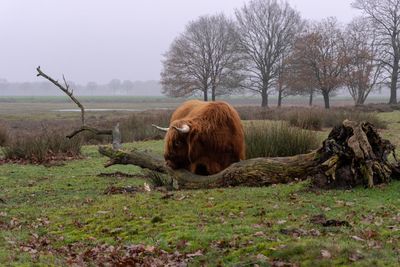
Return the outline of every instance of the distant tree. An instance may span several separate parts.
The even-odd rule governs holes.
[[[216,96],[231,93],[231,89],[238,89],[242,77],[239,72],[241,68],[241,60],[237,52],[238,48],[238,37],[234,22],[228,19],[223,15],[216,15],[214,16],[203,16],[187,25],[184,32],[172,43],[168,51],[164,56],[163,65],[163,69],[161,73],[161,81],[163,93],[172,96],[189,96],[201,92],[205,101],[208,101],[208,94],[211,93],[212,100],[215,100]]]
[[[378,43],[376,31],[370,22],[362,18],[357,18],[347,25],[345,33],[345,50],[347,58],[343,75],[344,77],[344,82],[356,105],[363,105],[371,91],[381,87],[384,79],[383,72],[383,66],[380,59],[381,54],[381,50]]]
[[[311,83],[316,85],[316,89],[321,93],[324,99],[325,108],[330,108],[330,97],[339,87],[343,86],[343,71],[345,66],[346,56],[344,49],[343,34],[335,18],[329,18],[310,26],[308,33],[298,38],[294,47],[293,57],[299,60],[297,64],[301,65],[300,70],[313,76]]]
[[[302,55],[302,51],[300,48],[296,48],[287,60],[286,67],[286,73],[284,76],[284,81],[286,84],[286,89],[289,95],[301,95],[309,97],[309,106],[312,106],[314,97],[317,92],[318,84],[317,80],[311,67],[303,61]],[[301,45],[300,37],[296,45]]]
[[[90,81],[92,82],[88,82],[86,86],[86,90],[87,89],[89,94],[91,95],[95,95],[95,93],[97,90],[99,86],[96,82]]]
[[[384,48],[384,54],[381,59],[383,66],[388,72],[390,76],[390,97],[389,104],[397,104],[397,89],[400,66],[400,0],[355,0],[352,4],[353,7],[357,9],[362,10],[365,15],[373,24],[376,30],[377,36],[379,36],[380,40],[379,44]]]
[[[1,79],[0,77],[0,95],[6,95],[6,90],[9,86],[9,84],[7,80],[5,79]]]
[[[134,83],[132,81],[128,80],[124,80],[121,85],[122,90],[128,95],[130,91],[134,88]]]
[[[239,30],[241,51],[246,59],[246,63],[245,73],[247,78],[244,87],[251,91],[260,94],[262,99],[261,107],[268,107],[268,96],[277,84],[277,80],[280,72],[281,61],[284,56],[288,54],[297,34],[300,33],[303,26],[303,22],[298,11],[294,10],[287,2],[279,2],[275,0],[253,0],[235,12]]]
[[[112,79],[108,84],[109,89],[111,89],[113,93],[113,95],[116,95],[118,91],[121,87],[121,80],[117,79]]]

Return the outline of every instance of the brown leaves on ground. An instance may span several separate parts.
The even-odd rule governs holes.
[[[294,237],[311,236],[319,236],[321,235],[320,231],[316,230],[317,229],[306,230],[298,228],[292,228],[290,229],[282,229],[281,228],[280,233]]]
[[[73,265],[84,266],[94,264],[98,266],[187,266],[188,261],[192,258],[197,256],[201,256],[203,254],[182,254],[178,252],[170,253],[153,246],[137,245],[123,246],[99,245],[78,254],[70,253],[66,263]]]
[[[37,260],[42,255],[57,255],[65,259],[65,264],[73,266],[149,266],[187,266],[189,261],[197,257],[203,256],[203,252],[199,250],[192,253],[180,253],[179,251],[169,252],[154,246],[140,244],[138,245],[125,245],[119,244],[115,245],[103,244],[90,245],[79,242],[60,247],[55,247],[51,244],[56,243],[57,239],[44,236],[40,236],[32,233],[29,241],[18,245],[21,252],[26,252],[30,254],[33,260]]]
[[[144,191],[143,188],[139,187],[130,186],[124,187],[110,186],[104,190],[104,194],[108,195],[121,194],[133,194],[138,192],[142,192]]]
[[[319,224],[325,227],[330,227],[332,226],[337,227],[344,226],[349,227],[351,226],[349,222],[348,221],[332,219],[327,219],[325,215],[323,214],[313,216],[310,220],[310,222],[315,224]]]
[[[141,178],[145,178],[145,176],[137,174],[130,174],[118,171],[110,173],[103,173],[103,172],[98,174],[97,176],[100,177],[105,177],[122,178],[135,178],[133,177]]]

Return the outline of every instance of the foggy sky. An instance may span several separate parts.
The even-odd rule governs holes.
[[[105,83],[114,78],[132,80],[158,80],[161,67],[162,54],[166,52],[171,42],[184,28],[188,21],[196,19],[198,16],[222,12],[233,17],[234,9],[242,6],[246,0],[54,0],[0,0],[0,78],[4,78],[11,82],[37,81],[35,68],[41,64],[42,70],[59,79],[63,72],[69,80],[84,84],[90,81]],[[350,21],[358,12],[350,7],[351,0],[289,0],[292,6],[299,10],[304,18],[317,20],[329,16],[335,16],[343,23]]]

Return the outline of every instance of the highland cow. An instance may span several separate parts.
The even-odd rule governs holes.
[[[165,128],[156,126],[158,129],[166,131],[164,153],[164,157],[167,165],[173,169],[186,169],[193,173],[204,175],[208,175],[217,173],[226,168],[233,163],[245,159],[245,150],[244,133],[240,118],[236,110],[226,102],[219,101],[215,102],[206,102],[195,100],[191,100],[182,104],[172,115],[169,127]]]

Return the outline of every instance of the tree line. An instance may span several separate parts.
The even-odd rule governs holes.
[[[114,96],[123,95],[160,95],[160,91],[161,87],[158,81],[133,81],[129,80],[112,79],[108,83],[102,84],[91,81],[83,85],[68,80],[68,83],[72,89],[73,87],[75,95],[116,95]],[[62,93],[56,90],[55,90],[53,85],[45,81],[43,82],[10,82],[4,79],[0,79],[0,96],[12,95],[15,96],[31,96],[54,95],[59,95]]]
[[[188,23],[184,31],[171,44],[162,61],[161,83],[163,94],[174,97],[182,97],[201,94],[204,100],[215,100],[217,96],[233,94],[239,92],[252,92],[261,96],[261,106],[268,107],[268,97],[275,92],[278,96],[278,106],[282,105],[282,99],[289,95],[307,95],[311,106],[316,93],[323,96],[325,107],[330,108],[330,98],[340,88],[347,88],[356,105],[362,105],[372,91],[385,87],[390,88],[389,104],[396,104],[400,56],[400,0],[356,0],[350,5],[354,8],[362,11],[362,16],[355,18],[345,26],[332,17],[317,21],[308,21],[302,18],[299,12],[285,2],[274,0],[252,0],[235,11],[235,18],[231,19],[222,14],[202,16]]]

